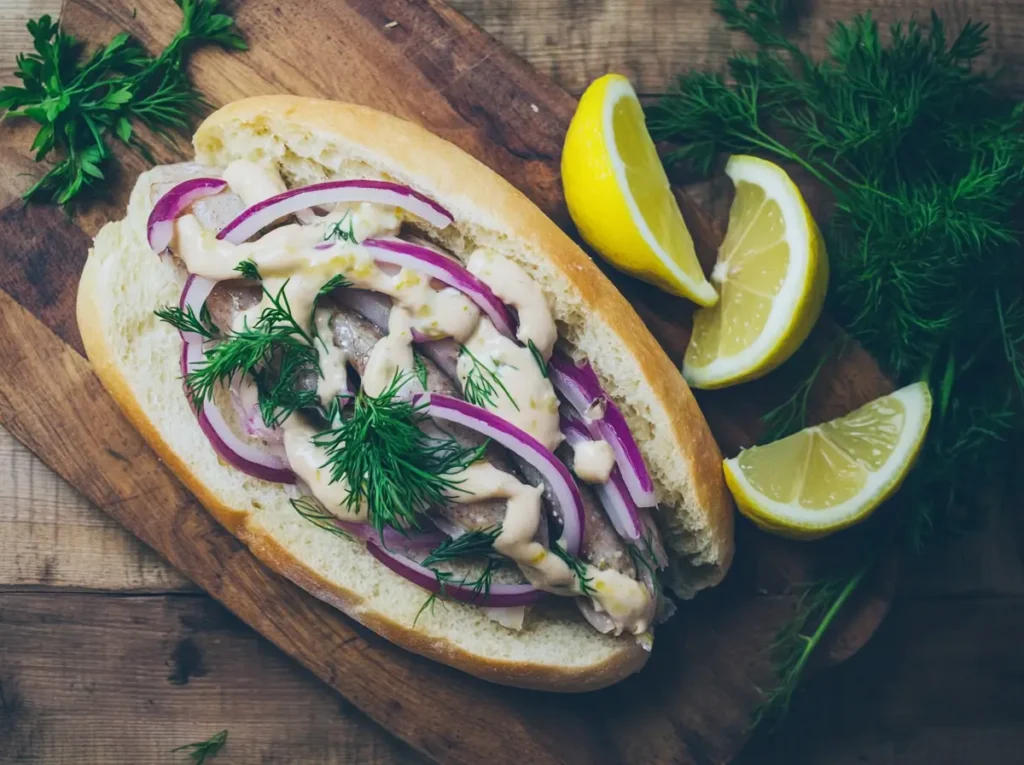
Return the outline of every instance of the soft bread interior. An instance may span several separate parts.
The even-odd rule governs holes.
[[[441,236],[455,255],[465,256],[477,246],[487,247],[515,261],[540,282],[559,325],[560,334],[582,355],[591,360],[605,388],[622,409],[656,483],[661,508],[658,517],[673,564],[666,583],[683,598],[722,580],[733,552],[733,507],[722,478],[721,454],[685,382],[627,302],[583,252],[533,204],[507,182],[455,146],[406,121],[360,106],[288,96],[265,96],[238,101],[216,112],[198,129],[194,141],[198,161],[223,166],[240,157],[275,166],[292,186],[341,177],[375,177],[404,183],[437,200],[454,214],[457,223]]]
[[[520,686],[563,691],[589,690],[610,684],[642,667],[648,654],[630,637],[616,638],[599,634],[579,617],[567,599],[530,612],[522,632],[511,631],[488,619],[479,609],[455,603],[440,603],[420,613],[427,593],[381,565],[359,544],[325,532],[299,516],[287,501],[296,490],[257,480],[222,462],[199,428],[182,391],[179,366],[181,339],[176,331],[153,314],[154,308],[176,304],[186,275],[168,259],[158,258],[147,245],[146,222],[150,209],[150,173],[142,174],[132,195],[126,219],[103,227],[88,258],[78,296],[78,317],[86,350],[102,380],[146,439],[219,521],[245,542],[266,564],[401,646],[493,681]]]

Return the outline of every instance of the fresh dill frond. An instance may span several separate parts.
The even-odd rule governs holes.
[[[295,499],[290,499],[289,502],[299,515],[316,526],[337,536],[352,540],[353,536],[337,525],[335,516],[329,513],[312,497],[302,497]]]
[[[877,559],[877,555],[870,555],[860,561],[852,571],[842,571],[812,584],[802,592],[794,617],[776,636],[772,649],[776,675],[776,685],[762,692],[762,698],[751,719],[751,729],[765,722],[770,727],[785,717],[793,695],[811,658],[838,614],[856,591],[865,576],[869,573]]]
[[[467,373],[463,386],[463,395],[465,400],[470,403],[482,407],[495,407],[497,403],[499,390],[518,412],[520,408],[502,381],[498,372],[480,361],[465,345],[460,345],[459,355],[467,357],[472,365]]]
[[[569,554],[566,549],[556,542],[552,543],[550,551],[566,563],[580,584],[580,589],[582,594],[587,595],[593,594],[594,590],[590,587],[591,577],[587,576],[587,565],[580,559]]]
[[[336,274],[321,286],[318,292],[317,298],[326,296],[334,290],[338,288],[349,287],[351,283],[344,274]]]
[[[428,369],[422,357],[414,350],[413,354],[414,374],[424,390],[427,390],[428,380]]]
[[[177,747],[170,751],[173,753],[185,751],[188,757],[194,765],[202,765],[217,755],[227,742],[228,732],[226,729],[215,734],[208,739],[204,741],[192,743]]]
[[[299,378],[305,369],[319,370],[317,353],[308,334],[294,319],[286,293],[287,281],[275,295],[263,288],[268,303],[253,326],[246,325],[241,331],[228,334],[225,340],[206,351],[205,360],[186,376],[186,386],[195,405],[199,408],[212,397],[218,385],[240,374],[253,374],[260,389],[260,407],[267,425],[282,421],[275,411],[280,404],[289,412],[294,411]],[[273,392],[280,396],[280,401],[268,395]]]
[[[325,449],[327,460],[323,466],[330,471],[332,482],[345,481],[349,489],[345,505],[352,512],[367,511],[369,522],[380,533],[388,525],[402,532],[419,527],[422,513],[450,502],[448,494],[459,490],[458,474],[484,455],[487,442],[477,447],[463,447],[453,438],[435,438],[427,435],[420,427],[425,418],[423,403],[414,403],[400,395],[408,376],[399,373],[376,398],[361,391],[356,394],[351,412],[328,429],[314,436],[314,444]]]
[[[144,154],[148,152],[135,134],[133,122],[140,122],[169,140],[171,130],[187,130],[191,119],[207,106],[186,75],[187,54],[204,45],[211,44],[242,51],[247,47],[236,31],[232,17],[220,12],[220,0],[176,0],[183,13],[181,26],[167,47],[155,58],[125,32],[84,59],[82,42],[67,34],[47,14],[28,24],[35,51],[16,56],[16,75],[23,85],[0,88],[0,109],[12,117],[24,117],[41,125],[31,148],[38,162],[58,157],[49,170],[22,195],[29,201],[65,205],[80,193],[104,180],[111,155],[108,141],[116,139]]]
[[[191,332],[199,335],[208,340],[219,334],[219,330],[210,320],[208,311],[201,310],[199,316],[196,315],[193,308],[188,305],[183,309],[176,307],[170,307],[158,309],[154,312],[157,317],[182,332]]]
[[[716,9],[728,27],[749,37],[755,50],[731,56],[726,73],[695,71],[681,77],[675,89],[647,112],[653,138],[680,146],[668,162],[687,161],[699,171],[708,171],[722,153],[753,153],[800,167],[824,187],[834,203],[824,234],[831,272],[827,309],[849,336],[864,347],[898,386],[925,379],[937,397],[930,430],[918,462],[901,488],[900,540],[914,551],[930,536],[965,529],[1005,496],[1010,461],[1022,443],[1024,364],[1024,224],[1019,214],[1024,195],[1024,109],[993,75],[977,66],[987,44],[987,25],[969,21],[952,34],[934,11],[925,25],[914,21],[892,24],[885,34],[868,14],[834,25],[821,60],[808,55],[788,37],[795,3],[778,0],[716,0]],[[787,701],[806,664],[806,657],[865,574],[859,570],[822,580],[836,585],[814,589],[803,620],[785,636],[801,658],[781,665],[780,685],[771,696]],[[769,416],[771,436],[781,435],[803,426],[808,393],[819,370],[811,364],[792,398]]]
[[[810,424],[808,418],[808,408],[811,394],[822,370],[829,361],[843,355],[849,338],[841,336],[824,350],[809,342],[804,344],[786,365],[799,379],[791,394],[783,401],[760,418],[765,430],[758,441],[764,444],[771,443],[793,434]]]
[[[422,561],[422,565],[429,567],[439,563],[468,557],[475,558],[498,556],[493,547],[494,542],[501,533],[503,527],[499,524],[484,529],[468,531],[458,537],[446,539]]]
[[[234,269],[237,272],[243,276],[244,278],[256,281],[262,281],[262,276],[255,261],[251,259],[247,259],[240,262]]]
[[[527,341],[527,346],[533,356],[536,363],[544,379],[548,379],[548,372],[547,365],[540,351],[531,339]]]
[[[342,241],[354,244],[358,244],[354,230],[354,218],[351,209],[346,209],[342,218],[332,224],[325,232],[323,237],[323,241]]]

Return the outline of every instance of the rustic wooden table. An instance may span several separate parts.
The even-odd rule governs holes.
[[[217,763],[421,763],[420,759],[200,592],[80,496],[0,428],[0,763],[89,763],[145,765],[180,761],[169,750],[227,728],[231,741]],[[1024,763],[1024,519],[994,517],[984,530],[924,559],[904,579],[892,613],[871,645],[848,663],[808,683],[780,732],[758,735],[740,759],[745,763],[788,762],[827,765],[908,763]],[[590,79],[612,68],[630,75],[644,94],[663,91],[682,61],[692,62],[686,28],[671,24],[673,2],[650,0],[451,0],[452,4],[573,93],[580,91]],[[0,83],[8,83],[14,53],[28,45],[24,22],[43,13],[57,14],[61,0],[0,0]],[[962,20],[968,10],[996,26],[996,45],[1010,64],[1024,36],[1024,11],[993,0],[939,3],[941,9]],[[815,12],[846,16],[843,0],[818,0]],[[1010,71],[1016,82],[1024,82],[1024,71]]]

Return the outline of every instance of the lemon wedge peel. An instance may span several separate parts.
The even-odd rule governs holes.
[[[684,358],[683,375],[691,386],[706,389],[720,388],[758,378],[788,359],[806,339],[821,313],[828,285],[828,261],[820,232],[799,190],[785,171],[772,163],[753,156],[735,155],[727,163],[726,172],[738,189],[742,183],[750,183],[763,189],[765,196],[761,203],[761,210],[770,200],[777,205],[782,216],[784,231],[783,238],[753,250],[742,247],[758,216],[751,215],[746,230],[730,241],[728,235],[724,244],[731,244],[731,252],[720,252],[720,259],[712,271],[712,282],[721,292],[730,275],[729,264],[740,254],[758,254],[784,241],[789,244],[789,262],[784,280],[774,296],[745,284],[733,286],[736,290],[772,299],[772,307],[757,339],[737,354],[717,357],[705,365],[695,364],[689,351]],[[719,305],[716,310],[726,310],[725,305]]]
[[[928,429],[932,410],[932,399],[927,383],[918,382],[872,402],[846,416],[827,425],[857,418],[870,408],[877,408],[888,400],[899,403],[903,409],[900,435],[884,463],[875,469],[828,438],[821,425],[810,427],[789,438],[809,436],[824,439],[833,448],[838,449],[864,469],[866,476],[863,485],[854,496],[836,505],[825,508],[802,508],[798,497],[791,502],[781,502],[768,497],[750,483],[740,463],[744,453],[723,462],[726,482],[741,512],[764,530],[791,538],[809,540],[816,539],[852,526],[864,520],[899,488],[916,461]],[[810,461],[812,445],[808,450],[808,460],[801,467],[801,489],[805,483],[807,465]]]
[[[704,277],[696,258],[693,243],[670,187],[668,179],[643,120],[642,108],[630,81],[621,75],[609,74],[594,81],[584,93],[568,131],[562,158],[562,177],[569,211],[583,239],[614,267],[673,294],[688,298],[705,307],[718,301],[718,293]],[[636,114],[633,139],[642,143],[635,152],[640,158],[639,174],[652,181],[661,211],[668,219],[665,223],[675,236],[680,258],[687,260],[692,273],[688,273],[658,239],[638,203],[629,180],[629,171],[616,140],[615,109],[625,99]]]

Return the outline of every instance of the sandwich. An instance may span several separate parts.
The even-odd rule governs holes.
[[[77,314],[84,345],[98,376],[138,431],[209,512],[269,567],[401,647],[496,683],[557,691],[583,691],[607,686],[642,668],[652,649],[655,629],[674,609],[669,593],[684,599],[720,581],[731,562],[733,509],[722,479],[720,452],[687,385],[634,311],[582,250],[517,189],[461,149],[408,121],[363,106],[281,95],[242,99],[213,113],[194,134],[195,161],[152,168],[138,177],[124,219],[102,227],[90,252],[79,286]]]

